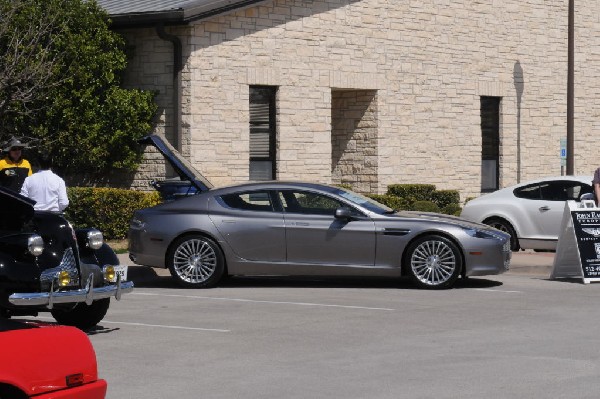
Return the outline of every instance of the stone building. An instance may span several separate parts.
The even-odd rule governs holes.
[[[568,1],[538,0],[192,0],[98,0],[113,18],[113,28],[128,40],[129,64],[125,79],[128,86],[156,90],[159,112],[155,132],[162,133],[215,185],[271,178],[350,184],[356,191],[385,193],[387,185],[397,183],[431,183],[439,189],[458,189],[463,198],[536,177],[561,174],[560,143],[566,137]],[[600,110],[600,26],[598,13],[575,12],[575,173],[591,174],[600,161],[593,148]],[[164,167],[152,166],[151,155],[139,172],[133,186],[145,187],[152,173],[168,174]],[[598,0],[586,5],[596,10]]]

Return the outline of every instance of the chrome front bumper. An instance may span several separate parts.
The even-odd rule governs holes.
[[[62,291],[55,290],[53,283],[49,292],[29,293],[16,293],[9,296],[9,302],[14,305],[23,306],[45,306],[49,309],[52,309],[54,304],[63,303],[74,303],[85,302],[88,306],[94,301],[100,299],[114,297],[119,301],[122,294],[132,292],[134,285],[132,281],[126,281],[122,282],[119,275],[115,284],[99,287],[93,287],[93,275],[90,275],[85,288],[76,290]]]

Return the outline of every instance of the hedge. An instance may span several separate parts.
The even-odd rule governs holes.
[[[75,187],[68,187],[67,191],[70,203],[65,212],[66,218],[76,227],[94,227],[102,231],[105,239],[122,239],[126,238],[130,220],[135,210],[155,205],[161,202],[159,192],[144,192],[132,190],[109,188]]]
[[[460,215],[460,196],[458,190],[436,190],[436,185],[426,184],[394,184],[388,186],[387,194],[382,196],[369,196],[376,200],[395,209],[423,211],[438,212],[454,215]],[[402,206],[393,206],[389,204],[402,204]]]
[[[412,204],[416,201],[427,201],[432,199],[432,193],[436,191],[436,186],[428,184],[394,184],[392,185],[388,185],[387,194],[398,197],[403,198],[407,201]]]
[[[408,202],[402,198],[393,195],[367,194],[366,196],[374,200],[395,210],[407,210],[411,208]]]
[[[438,205],[431,201],[415,201],[412,206],[412,210],[426,212],[434,212],[439,213],[440,209]]]

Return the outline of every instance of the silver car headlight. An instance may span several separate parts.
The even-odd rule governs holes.
[[[93,229],[89,231],[88,230],[86,240],[87,238],[87,244],[89,248],[96,250],[100,248],[101,248],[104,243],[103,234],[98,230]]]
[[[28,249],[31,254],[35,256],[38,256],[42,254],[44,249],[44,242],[41,236],[37,235],[33,235],[28,238]]]
[[[498,231],[475,229],[467,228],[469,229],[465,229],[465,231],[469,236],[478,238],[489,239],[494,239],[503,240],[509,239],[509,237]]]

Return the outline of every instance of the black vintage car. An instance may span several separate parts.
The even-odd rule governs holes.
[[[42,211],[34,211],[34,202],[14,192],[0,187],[0,317],[34,315],[48,310],[59,323],[89,329],[101,321],[108,310],[111,296],[120,299],[121,295],[132,291],[134,283],[121,280],[122,269],[114,251],[105,243],[101,232],[92,228],[76,229],[60,214]]]

